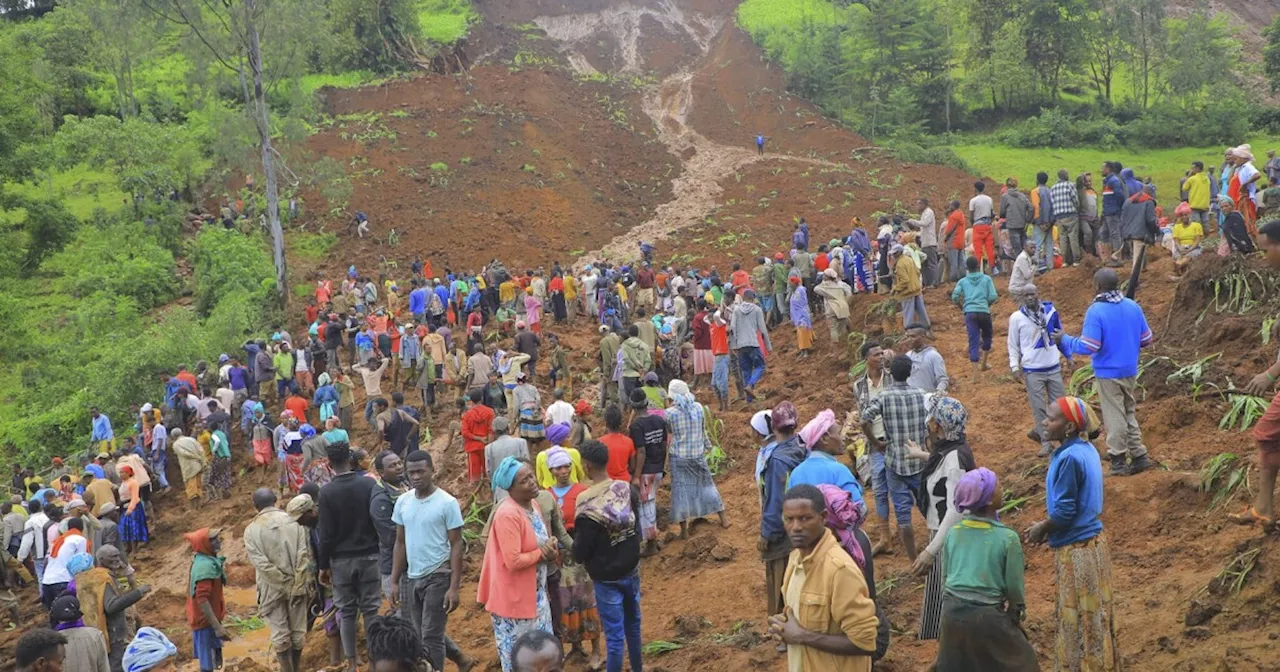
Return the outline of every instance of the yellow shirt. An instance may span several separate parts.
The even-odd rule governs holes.
[[[1204,172],[1187,177],[1184,187],[1188,195],[1187,200],[1188,205],[1193,209],[1204,210],[1208,210],[1210,206],[1210,182],[1208,177]]]
[[[544,489],[550,489],[557,481],[547,465],[547,449],[538,453],[535,463],[535,473],[539,486]],[[561,446],[569,455],[572,461],[570,478],[573,483],[585,482],[587,479],[582,465],[579,451],[575,447]]]
[[[565,300],[570,302],[576,299],[578,294],[576,284],[576,279],[571,275],[565,275],[563,279]]]
[[[824,530],[822,538],[812,553],[803,558],[801,550],[792,550],[782,586],[785,603],[802,628],[824,634],[843,634],[856,646],[865,651],[875,650],[878,621],[862,572],[850,556],[838,544],[830,530]],[[824,652],[812,647],[788,645],[788,672],[871,672],[871,656],[840,656]]]
[[[499,298],[501,303],[509,303],[515,301],[517,290],[517,285],[513,282],[508,280],[503,282],[499,286]]]
[[[1198,239],[1202,239],[1204,235],[1203,228],[1201,224],[1197,222],[1190,222],[1186,224],[1178,223],[1173,226],[1172,231],[1175,240],[1179,246],[1189,247],[1195,245]]]

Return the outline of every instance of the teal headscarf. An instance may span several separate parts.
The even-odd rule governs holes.
[[[492,477],[492,485],[494,489],[510,490],[513,484],[516,475],[523,463],[513,456],[507,456],[496,468]]]

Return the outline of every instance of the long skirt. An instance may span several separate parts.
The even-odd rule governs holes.
[[[284,462],[284,468],[285,482],[292,493],[297,493],[304,482],[304,478],[302,470],[302,465],[304,461],[304,456],[300,453],[295,454],[286,454]]]
[[[675,522],[690,520],[724,511],[723,504],[704,456],[693,458],[680,458],[673,455],[670,457],[671,481],[671,502],[670,519]]]
[[[1038,672],[1039,668],[1035,652],[1022,631],[1007,612],[997,606],[971,603],[948,595],[942,602],[941,619],[941,632],[936,663],[936,672],[971,672],[977,670],[999,670],[1009,672]]]
[[[641,474],[640,493],[640,504],[639,515],[642,533],[645,541],[652,541],[657,539],[659,531],[657,526],[656,505],[657,494],[663,473]]]
[[[904,321],[904,328],[919,324],[928,328],[931,324],[921,295],[917,295],[900,301],[900,306]]]
[[[813,344],[813,331],[811,327],[798,327],[796,329],[796,341],[798,350],[803,351],[811,349]]]
[[[192,631],[193,657],[197,659],[201,670],[216,670],[223,667],[222,641],[215,633],[212,627],[207,627]]]
[[[330,467],[327,458],[316,458],[312,462],[305,471],[303,477],[304,483],[314,483],[321,487],[327,484],[332,480],[334,473]]]
[[[545,437],[545,431],[542,416],[538,409],[530,408],[520,409],[518,430],[519,429],[519,437],[526,439],[541,439]]]
[[[558,292],[551,295],[551,302],[554,318],[557,323],[564,322],[567,318],[567,307],[564,295]]]
[[[209,470],[209,478],[210,494],[215,498],[219,498],[227,494],[232,484],[232,458],[228,457],[214,457]]]
[[[941,625],[943,605],[943,582],[942,569],[943,563],[940,552],[938,557],[934,558],[932,566],[924,584],[923,599],[918,636],[918,640],[938,640]],[[930,542],[937,532],[931,529],[930,534]]]
[[[713,373],[714,363],[714,357],[711,349],[703,350],[695,349],[693,353],[693,366],[695,375],[707,375]]]
[[[204,483],[203,471],[193,477],[184,481],[184,488],[187,499],[195,499],[202,496]]]
[[[560,571],[559,593],[563,612],[561,616],[561,627],[563,638],[567,643],[576,644],[586,641],[594,641],[599,637],[601,626],[596,604],[593,584],[583,565],[567,561]]]
[[[1114,672],[1122,669],[1121,656],[1117,649],[1111,582],[1111,567],[1108,543],[1103,534],[1090,540],[1054,550],[1058,594],[1056,609],[1057,631],[1055,645],[1055,669],[1066,671]]]
[[[252,441],[255,466],[265,466],[271,462],[273,451],[270,437],[265,439],[255,439]]]
[[[139,504],[132,513],[126,513],[122,515],[119,526],[120,538],[121,542],[149,542],[148,524],[144,506]]]
[[[554,634],[552,623],[549,598],[546,586],[546,572],[541,568],[538,572],[538,582],[536,596],[536,616],[531,619],[506,618],[491,614],[495,642],[503,672],[513,672],[512,648],[521,635],[532,630],[540,630]]]

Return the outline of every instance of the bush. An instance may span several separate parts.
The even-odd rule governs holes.
[[[145,311],[168,301],[178,293],[174,255],[156,243],[142,223],[117,223],[104,228],[87,227],[80,230],[71,245],[48,260],[43,269],[60,274],[53,284],[57,290],[81,299],[101,291],[109,296],[129,296]]]
[[[895,159],[905,162],[943,165],[955,168],[963,172],[972,173],[976,172],[959,156],[949,147],[941,146],[928,146],[908,141],[894,141],[886,144],[886,148]]]
[[[195,266],[197,310],[202,315],[206,315],[229,294],[242,292],[267,304],[274,290],[274,269],[264,241],[258,236],[247,236],[238,232],[214,226],[204,228],[196,238],[192,255]]]
[[[1122,142],[1121,126],[1112,119],[1105,117],[1091,117],[1077,120],[1057,109],[1047,109],[1038,115],[1010,125],[996,134],[996,139],[1004,144],[1019,148],[1090,146],[1105,148],[1115,147]]]

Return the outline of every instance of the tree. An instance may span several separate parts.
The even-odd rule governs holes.
[[[1162,59],[1165,43],[1164,0],[1130,0],[1130,10],[1122,33],[1127,36],[1127,60],[1130,65],[1132,89],[1135,97],[1143,110],[1148,109],[1159,77],[1156,70]]]
[[[1027,0],[1025,33],[1026,37],[1028,64],[1037,74],[1042,87],[1047,88],[1052,100],[1057,103],[1061,90],[1062,73],[1077,69],[1085,55],[1083,42],[1080,38],[1086,9],[1085,0]]]
[[[328,0],[327,5],[327,23],[330,35],[327,64],[340,69],[372,69],[378,71],[392,71],[407,62],[427,66],[435,52],[428,50],[416,39],[419,29],[416,3],[411,0]]]
[[[8,275],[18,272],[31,274],[45,258],[63,248],[72,238],[80,223],[59,201],[32,198],[0,191],[0,211],[20,211],[26,214],[21,218],[0,218],[0,243],[5,247],[0,256],[3,261],[0,271]]]
[[[1263,53],[1264,61],[1264,70],[1272,92],[1280,91],[1280,14],[1277,14],[1271,25],[1263,32],[1268,41]]]
[[[122,189],[137,200],[147,198],[164,198],[174,189],[189,191],[208,169],[208,160],[204,158],[199,144],[186,126],[160,123],[136,117],[123,120],[112,116],[101,115],[83,119],[68,117],[54,140],[59,166],[70,167],[81,162],[110,169],[117,177]]]
[[[1212,15],[1207,2],[1200,2],[1185,19],[1171,19],[1166,21],[1168,43],[1164,50],[1167,76],[1163,78],[1161,90],[1174,96],[1180,104],[1209,94],[1224,76],[1229,78],[1242,54],[1241,44],[1233,38],[1225,17]]]
[[[1112,100],[1112,88],[1117,68],[1124,60],[1124,41],[1123,28],[1126,24],[1127,0],[1093,0],[1093,5],[1084,24],[1085,36],[1088,46],[1090,75],[1098,96],[1109,104]]]
[[[0,180],[22,179],[30,176],[42,162],[41,153],[30,143],[30,139],[43,134],[43,124],[37,107],[30,103],[31,99],[44,93],[48,88],[34,76],[34,62],[30,51],[22,49],[11,40],[9,35],[0,34],[0,82]]]
[[[90,52],[103,68],[112,74],[115,85],[116,102],[119,114],[123,118],[138,115],[139,105],[134,89],[134,64],[142,61],[156,44],[162,29],[155,25],[156,17],[135,0],[63,0],[54,14],[67,13],[82,16],[91,45]]]

